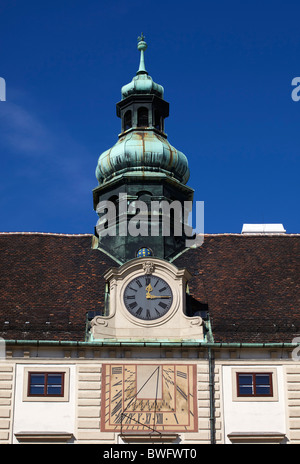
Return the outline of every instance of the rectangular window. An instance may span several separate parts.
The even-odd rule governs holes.
[[[64,395],[64,372],[54,373],[56,372],[28,372],[28,396],[60,397]]]
[[[272,377],[272,373],[241,373],[237,372],[237,397],[262,397],[266,396],[269,397],[273,395]]]

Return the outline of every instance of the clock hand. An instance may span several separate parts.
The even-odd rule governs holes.
[[[159,296],[151,295],[148,293],[147,292],[146,297],[147,299],[151,299],[164,298],[171,298],[171,296]]]
[[[146,294],[146,298],[149,299],[166,298],[171,298],[171,296],[158,296],[152,295],[149,293],[153,291],[152,285],[151,287],[151,284],[150,284],[145,288],[147,292]]]
[[[147,290],[146,297],[147,299],[151,298],[150,292],[154,291],[153,290],[152,286],[151,285],[150,283],[147,287],[146,285],[146,292]]]

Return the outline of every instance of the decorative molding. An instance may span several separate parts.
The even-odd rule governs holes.
[[[136,258],[117,268],[111,268],[104,276],[110,287],[109,314],[105,316],[96,316],[90,323],[90,341],[107,339],[116,340],[153,340],[203,340],[204,336],[202,318],[198,316],[190,317],[186,316],[186,285],[191,276],[187,269],[180,269],[166,261],[156,258]],[[154,277],[164,280],[172,290],[172,302],[168,311],[159,318],[151,319],[141,319],[128,311],[124,302],[124,295],[126,288],[133,279],[152,273]]]
[[[286,437],[285,433],[275,432],[232,432],[227,435],[232,443],[257,443],[266,444],[275,443],[280,444]]]
[[[149,274],[148,275],[153,273],[155,269],[154,263],[151,261],[147,261],[143,263],[143,269],[145,274]]]
[[[66,443],[74,437],[72,433],[64,432],[20,432],[15,434],[15,436],[20,443],[46,443],[44,442],[51,443]]]
[[[178,438],[178,434],[174,433],[173,434],[161,433],[136,433],[132,432],[134,433],[124,433],[120,435],[120,437],[124,442],[129,443],[145,443],[143,444],[152,443],[158,443],[162,444],[169,443],[175,443]]]

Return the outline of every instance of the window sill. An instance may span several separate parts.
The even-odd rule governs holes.
[[[72,433],[64,432],[20,432],[15,434],[15,436],[20,443],[66,443],[70,441],[74,437]]]

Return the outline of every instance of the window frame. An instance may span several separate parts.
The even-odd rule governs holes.
[[[64,397],[65,372],[61,371],[55,372],[49,371],[47,370],[39,372],[33,370],[28,372],[27,394],[27,397]],[[61,377],[61,393],[57,394],[51,394],[47,393],[47,390],[49,385],[48,380],[48,376],[51,375],[60,375]],[[45,376],[44,383],[44,392],[42,393],[35,394],[30,392],[31,387],[32,385],[31,380],[31,376],[33,375],[43,375]]]
[[[37,367],[32,365],[24,367],[23,394],[23,402],[69,402],[70,369],[69,367],[51,366],[41,366]],[[46,374],[44,373],[53,374],[62,374],[63,385],[62,394],[31,394],[29,389],[30,385],[30,374]]]
[[[245,365],[244,366],[240,365],[241,366],[236,366],[231,369],[232,387],[232,401],[237,402],[279,402],[278,389],[278,383],[277,368],[269,365],[265,366],[259,366],[257,365],[252,367]],[[238,380],[237,373],[249,375],[250,374],[272,374],[272,395],[259,396],[249,395],[238,396]]]
[[[273,373],[271,372],[259,372],[253,371],[255,372],[236,372],[236,377],[237,397],[240,398],[247,398],[252,397],[250,398],[265,397],[273,397]],[[256,377],[262,375],[267,376],[269,377],[269,381],[270,393],[265,394],[261,394],[257,393],[257,382]],[[252,377],[252,381],[251,386],[253,388],[253,392],[251,395],[250,393],[244,394],[240,393],[240,387],[239,376],[242,376],[240,375],[250,376]]]

